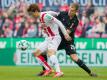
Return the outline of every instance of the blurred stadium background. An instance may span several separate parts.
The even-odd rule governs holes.
[[[71,80],[98,80],[106,80],[107,78],[107,0],[0,0],[0,80],[27,80],[31,80],[35,79],[36,80],[54,80],[50,77],[44,78],[38,78],[34,75],[39,72],[41,68],[37,66],[39,65],[32,55],[31,54],[32,50],[33,50],[44,40],[40,26],[42,25],[38,23],[35,23],[34,18],[31,17],[26,14],[26,9],[29,4],[34,3],[38,3],[40,8],[41,8],[41,11],[47,11],[51,10],[56,11],[68,11],[68,10],[70,3],[77,2],[80,4],[80,8],[77,14],[79,19],[79,24],[75,33],[75,37],[76,37],[75,41],[78,54],[81,59],[97,73],[99,74],[99,78],[90,78],[87,74],[77,67],[74,66],[76,66],[69,57],[70,56],[66,56],[64,51],[62,50],[57,52],[57,56],[61,65],[62,65],[62,69],[65,73],[65,76],[60,80],[66,80],[64,79]],[[26,51],[21,51],[16,49],[17,40],[18,41],[23,39],[28,40],[31,44],[30,49]],[[13,9],[14,7],[14,9],[11,14],[7,14]]]

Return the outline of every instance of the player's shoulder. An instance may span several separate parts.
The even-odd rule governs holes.
[[[45,12],[41,12],[40,14],[40,18],[45,17],[47,13]]]
[[[49,21],[53,19],[53,15],[52,17],[49,13],[45,12],[41,12],[40,17],[41,18],[45,21]]]
[[[79,22],[79,19],[77,15],[75,15],[75,20]]]

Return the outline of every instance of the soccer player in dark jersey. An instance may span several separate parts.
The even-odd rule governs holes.
[[[76,3],[72,3],[74,4],[71,4],[68,12],[61,12],[57,15],[57,19],[59,19],[64,25],[65,27],[66,25],[66,29],[72,39],[71,41],[67,41],[62,34],[60,30],[60,34],[62,38],[62,40],[59,46],[58,50],[64,49],[65,50],[67,55],[69,55],[74,62],[80,67],[84,70],[91,76],[96,77],[97,75],[90,70],[84,63],[81,59],[78,58],[75,46],[74,41],[74,34],[79,22],[78,17],[77,19],[76,12],[78,11],[79,5]],[[42,76],[43,72],[43,71],[39,74],[38,75],[38,76]],[[46,60],[47,58],[47,56],[45,55],[43,55]],[[44,68],[43,69],[44,71]]]

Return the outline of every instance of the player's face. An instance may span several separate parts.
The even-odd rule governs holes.
[[[36,12],[32,12],[31,14],[33,17],[38,18],[40,13],[41,12],[34,11]]]
[[[36,12],[29,12],[29,15],[32,16],[36,23],[40,15],[40,12],[34,11]]]
[[[72,16],[71,17],[75,15],[77,11],[75,7],[74,6],[70,6],[68,14],[70,15],[68,16]]]
[[[36,12],[29,12],[29,16],[30,15],[34,18],[38,18],[40,13],[41,12],[34,11]]]

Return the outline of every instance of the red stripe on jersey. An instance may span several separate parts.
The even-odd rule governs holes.
[[[44,31],[47,35],[51,37],[51,36],[55,36],[54,32],[52,31],[50,27],[46,27],[45,26]]]
[[[45,27],[44,25],[45,29],[44,27],[44,32],[49,36],[55,36],[54,32],[52,31],[50,27]],[[44,17],[46,13],[43,13],[41,19],[40,17],[40,22],[42,23],[46,23],[44,21]],[[53,18],[52,20],[54,20]]]
[[[46,13],[43,13],[41,19],[40,17],[40,22],[45,23],[44,21],[44,17]]]
[[[44,27],[44,33],[46,33],[49,37],[49,34],[46,27],[45,29]]]
[[[50,34],[50,36],[55,36],[54,32],[52,31],[50,27],[47,27],[47,29]]]

